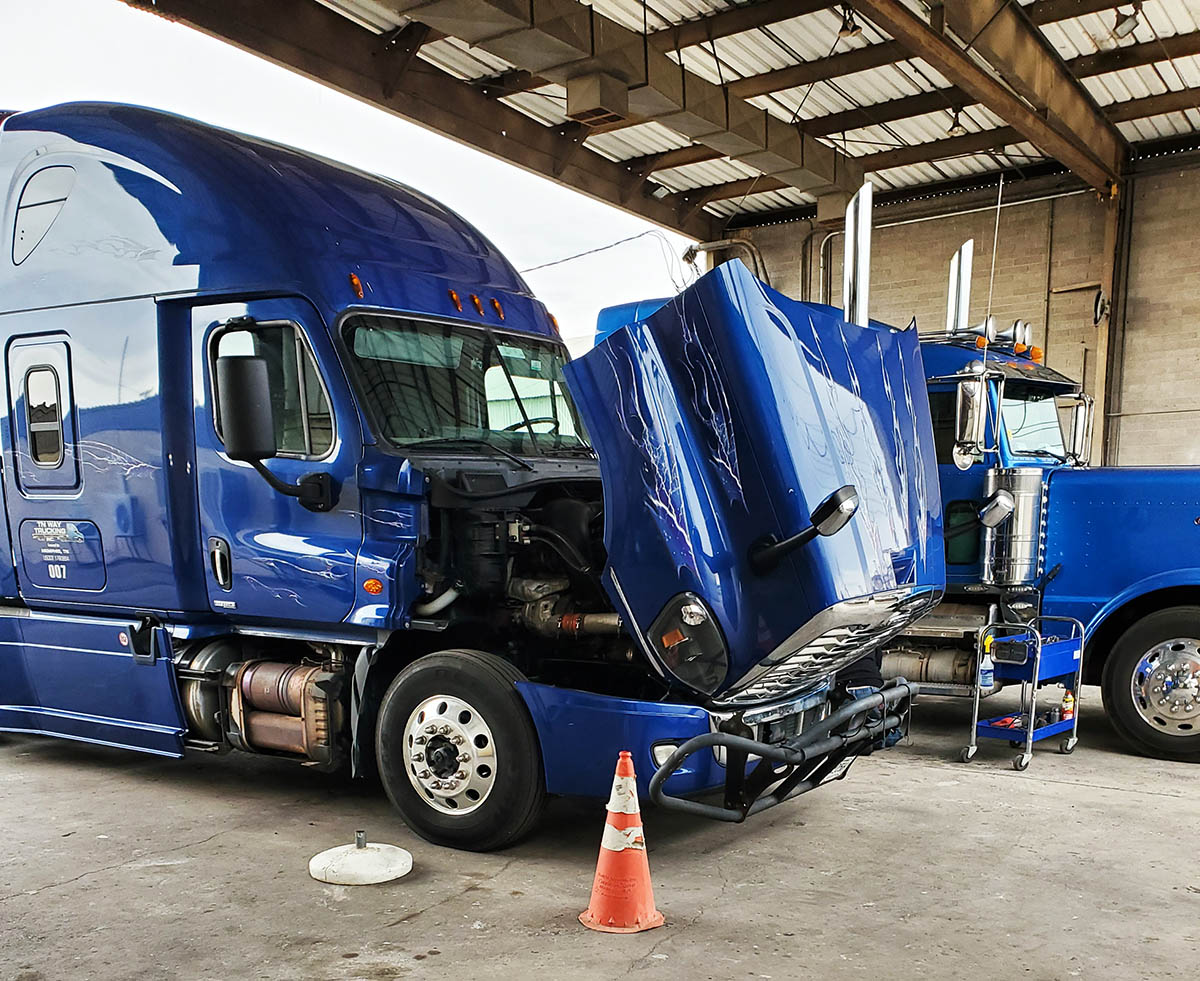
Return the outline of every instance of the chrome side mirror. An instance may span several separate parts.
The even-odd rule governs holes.
[[[978,514],[979,523],[986,528],[995,528],[1002,524],[1010,518],[1015,510],[1015,500],[1012,494],[1007,489],[1000,488],[984,504]]]
[[[957,391],[955,438],[953,450],[953,460],[960,471],[969,469],[983,450],[987,415],[986,406],[987,389],[983,377],[960,380]]]
[[[1070,443],[1067,451],[1073,463],[1080,466],[1087,466],[1090,462],[1092,447],[1092,434],[1094,418],[1094,400],[1091,396],[1081,393],[1077,397],[1072,410],[1072,421]]]

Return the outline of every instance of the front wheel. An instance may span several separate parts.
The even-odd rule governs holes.
[[[516,842],[533,828],[542,810],[545,794],[540,747],[529,713],[515,685],[524,675],[503,659],[480,651],[458,650],[425,655],[404,669],[392,683],[380,707],[375,746],[384,790],[408,825],[420,836],[437,844],[477,851],[498,850]]]
[[[1101,683],[1105,707],[1116,730],[1141,753],[1160,758],[1200,762],[1200,606],[1180,606],[1152,613],[1130,627],[1115,644],[1105,664]]]

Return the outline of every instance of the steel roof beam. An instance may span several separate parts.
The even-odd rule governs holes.
[[[976,46],[985,50],[1004,65],[1010,84],[1020,85],[1026,97],[1043,102],[1045,112],[1063,122],[1052,122],[1036,107],[1030,106],[973,60],[964,49],[921,19],[899,0],[851,0],[857,10],[964,91],[1005,120],[1026,139],[1103,192],[1120,181],[1128,145],[1048,48],[1040,34],[1007,0],[953,0],[945,6],[947,22],[962,36],[971,37],[973,25]]]
[[[974,104],[974,100],[960,88],[953,86],[930,92],[868,105],[802,121],[804,131],[815,136],[825,136],[874,125],[890,123],[940,110],[952,111]],[[1158,63],[1173,58],[1200,55],[1200,32],[1163,38],[1161,42],[1147,42],[1066,60],[1066,66],[1076,78],[1092,77],[1120,70]]]
[[[730,84],[731,91],[743,98],[751,98],[817,82],[826,81],[854,73],[897,63],[913,57],[905,47],[892,41],[885,41],[820,59],[736,80]],[[1086,14],[1113,9],[1120,5],[1110,0],[1042,0],[1023,9],[1034,24],[1040,25],[1057,22]],[[739,9],[753,10],[759,5]],[[656,32],[655,37],[669,32]],[[699,24],[703,21],[694,21],[687,24]],[[1127,47],[1118,51],[1133,50]]]
[[[951,81],[996,113],[1036,145],[1100,190],[1120,182],[1128,153],[1127,142],[1038,29],[1028,20],[1021,7],[1006,0],[945,0],[945,26],[973,48],[1032,106],[1032,113],[996,84],[994,79],[980,68],[965,69],[966,54],[943,36],[935,44],[928,31],[912,30],[899,39],[916,42]],[[861,0],[869,7],[881,8],[877,12],[909,27],[916,18],[895,18],[896,0]],[[1098,180],[1092,164],[1099,165],[1103,176]]]
[[[607,203],[630,210],[658,224],[700,239],[712,239],[715,229],[705,214],[692,214],[683,222],[676,201],[643,195],[632,205],[627,199],[631,177],[623,164],[577,149],[581,139],[576,131],[547,127],[520,112],[486,97],[476,87],[426,63],[410,66],[391,97],[384,96],[384,65],[390,58],[379,36],[312,0],[153,0],[124,0],[130,5],[181,23],[387,111]]]
[[[668,51],[701,44],[784,21],[833,6],[828,0],[763,0],[728,9],[652,32],[649,36],[659,50]]]
[[[957,156],[999,150],[1016,143],[1026,142],[1026,138],[1013,127],[1003,127],[904,147],[899,147],[857,157],[866,172],[871,173],[898,167],[932,162]],[[1111,122],[1122,122],[1200,108],[1200,88],[1189,88],[1111,105],[1102,110]],[[763,178],[747,178],[721,184],[698,187],[681,193],[678,197],[689,196],[704,204],[741,197],[749,193],[759,193],[782,189],[781,185]],[[638,161],[652,161],[647,157],[624,161],[627,167]]]

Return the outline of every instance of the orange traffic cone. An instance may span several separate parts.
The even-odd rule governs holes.
[[[581,923],[594,930],[615,933],[635,933],[662,926],[665,918],[655,907],[636,787],[636,780],[631,753],[622,750],[617,764],[589,907],[579,917]]]

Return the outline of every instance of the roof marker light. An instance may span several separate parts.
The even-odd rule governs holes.
[[[987,339],[983,336],[977,336],[975,340],[975,346],[979,349],[985,349],[988,345]]]
[[[561,332],[559,324],[556,317],[552,314],[548,314],[551,325],[555,334],[561,337]]]
[[[481,317],[484,316],[484,310],[481,299],[475,294],[471,294],[470,298],[476,311]]]
[[[458,312],[462,312],[463,308],[460,297],[454,289],[448,289],[448,295]]]
[[[362,300],[364,297],[364,289],[361,280],[354,271],[349,274],[349,282],[357,298]]]
[[[1044,356],[1044,352],[1042,348],[1035,346],[1030,349],[1030,358],[1037,363],[1042,363]]]
[[[1015,343],[1013,349],[1015,354],[1021,354],[1025,352],[1028,348],[1027,344],[1021,343]]]
[[[505,315],[502,306],[498,300],[494,298],[491,299],[491,304],[501,321],[505,321]]]

